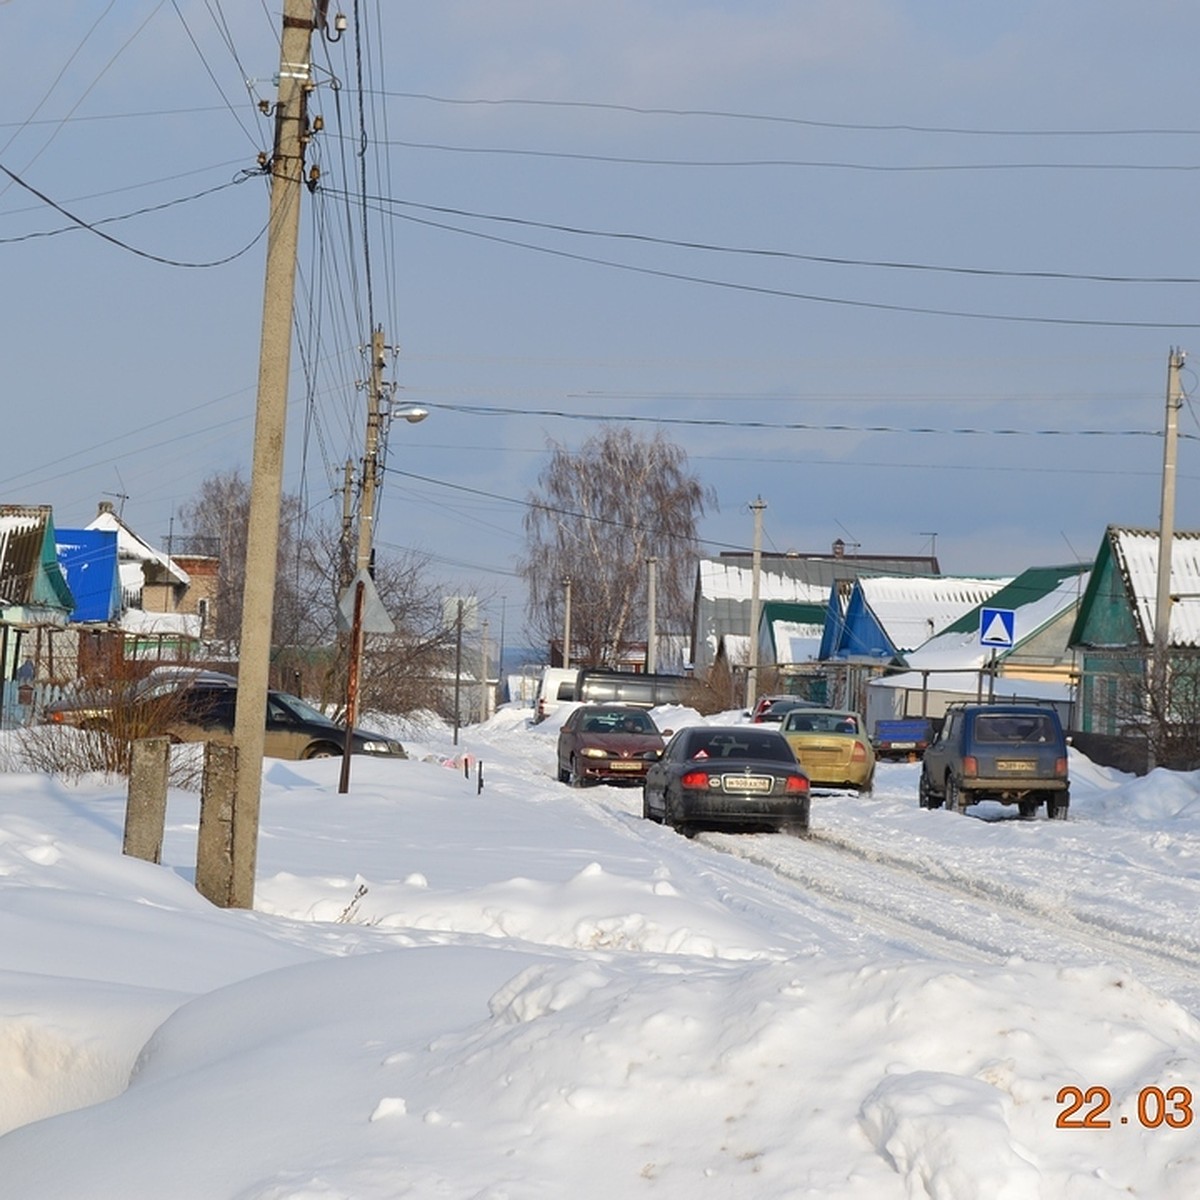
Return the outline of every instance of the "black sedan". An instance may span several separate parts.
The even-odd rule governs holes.
[[[643,789],[643,817],[668,824],[688,837],[701,827],[769,829],[804,834],[809,830],[809,783],[786,740],[777,730],[741,725],[724,727],[699,725],[679,731],[668,743],[660,761],[649,766]]]

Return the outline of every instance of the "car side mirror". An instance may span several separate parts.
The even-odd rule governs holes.
[[[660,732],[662,737],[667,738],[673,735],[674,731],[671,729],[666,729]]]

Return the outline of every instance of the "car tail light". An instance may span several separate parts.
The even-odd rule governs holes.
[[[64,723],[64,717],[62,712],[53,712],[49,714],[49,720],[53,723]]]
[[[680,780],[682,786],[688,788],[707,788],[709,785],[709,776],[707,771],[699,770],[693,770],[683,774]]]
[[[865,762],[867,757],[866,747],[861,741],[856,741],[852,753],[852,762]]]
[[[802,776],[789,776],[786,782],[785,792],[790,793],[807,793],[809,790],[809,783],[808,779]]]
[[[977,759],[973,756],[964,756],[962,766],[963,777],[974,778],[978,777],[979,772]]]
[[[1064,757],[1055,759],[1055,778],[1066,778],[1068,775],[1068,760]]]

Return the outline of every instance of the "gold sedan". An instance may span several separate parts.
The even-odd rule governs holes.
[[[850,788],[864,794],[872,792],[875,770],[875,754],[864,729],[864,722],[859,714],[851,711],[813,708],[797,708],[785,714],[780,729],[813,787]]]

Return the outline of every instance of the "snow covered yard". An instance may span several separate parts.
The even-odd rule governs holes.
[[[823,1197],[970,1200],[1200,1195],[1200,1126],[1186,1094],[1200,1095],[1200,777],[1160,772],[1138,781],[1074,759],[1071,821],[1012,822],[982,805],[976,819],[918,809],[914,766],[882,764],[875,797],[818,796],[811,839],[703,834],[694,843],[641,819],[637,790],[565,788],[553,779],[554,720],[529,728],[524,710],[504,709],[487,727],[465,730],[458,748],[484,760],[484,791],[453,762],[449,736],[434,728],[407,739],[410,761],[354,760],[350,795],[337,795],[337,761],[266,764],[255,912],[216,911],[192,889],[198,798],[173,792],[162,868],[122,857],[123,787],[97,778],[74,786],[35,775],[0,775],[0,1195],[30,1200],[383,1200],[393,1198]],[[674,709],[665,724],[699,719]]]

